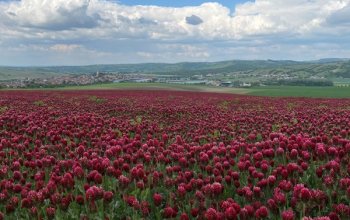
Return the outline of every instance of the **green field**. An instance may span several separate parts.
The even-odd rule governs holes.
[[[252,90],[246,94],[253,95],[261,96],[284,97],[303,97],[326,98],[350,98],[350,87],[315,87],[295,86],[271,86],[267,87],[257,87]]]
[[[214,92],[218,92],[239,94],[243,94],[261,96],[284,97],[316,97],[320,98],[324,97],[329,98],[350,98],[350,87],[316,87],[294,86],[271,86],[265,87],[243,88],[234,88],[216,87],[212,87],[201,85],[188,85],[174,84],[152,83],[111,83],[109,84],[101,84],[85,86],[78,86],[66,87],[63,89],[165,89],[178,90],[191,91]]]
[[[316,87],[294,86],[268,86],[264,87],[242,88],[210,87],[212,86],[198,85],[167,84],[163,83],[108,83],[106,84],[99,84],[83,86],[69,86],[49,89],[45,88],[41,88],[40,90],[94,90],[117,89],[126,90],[124,89],[139,90],[167,90],[186,91],[209,92],[229,93],[259,96],[284,97],[303,97],[326,98],[350,98],[350,87]],[[25,90],[30,90],[28,89],[22,89]]]
[[[71,86],[56,88],[54,89],[63,90],[94,90],[115,89],[119,89],[124,90],[122,89],[143,90],[166,90],[187,91],[210,92],[232,93],[239,94],[246,94],[255,90],[248,89],[234,88],[216,87],[201,85],[189,85],[177,84],[155,83],[108,83],[106,84],[98,84],[83,86]]]

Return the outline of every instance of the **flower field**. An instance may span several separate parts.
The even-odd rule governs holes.
[[[350,219],[350,99],[271,98],[223,94],[167,91],[107,91],[5,91],[0,93],[0,219],[206,219],[210,220],[257,219],[309,220],[314,219]]]

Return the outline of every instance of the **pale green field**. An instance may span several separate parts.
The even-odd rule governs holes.
[[[65,87],[55,88],[52,90],[96,90],[117,89],[123,90],[127,89],[136,90],[166,90],[187,91],[210,92],[230,93],[241,94],[246,94],[250,92],[255,91],[254,89],[228,88],[222,87],[214,87],[202,85],[189,85],[177,84],[155,83],[109,83],[105,84],[99,84],[83,86],[69,86]]]
[[[210,87],[212,86],[198,85],[167,84],[163,83],[109,83],[105,84],[99,84],[83,86],[71,86],[55,88],[46,88],[34,89],[37,90],[107,90],[111,89],[122,90],[165,90],[186,91],[209,92],[227,93],[249,95],[259,96],[282,97],[303,97],[326,98],[350,98],[350,87],[317,87],[295,86],[268,86],[264,87],[242,88]],[[22,89],[25,90],[34,90],[32,89]]]

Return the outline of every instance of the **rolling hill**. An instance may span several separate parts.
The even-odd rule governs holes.
[[[193,62],[171,63],[154,63],[132,64],[107,64],[83,66],[59,66],[37,67],[14,67],[4,66],[0,67],[0,80],[6,80],[32,78],[45,78],[67,74],[82,74],[100,72],[136,73],[144,73],[163,74],[185,76],[200,74],[232,73],[257,75],[262,74],[268,75],[269,74],[291,74],[303,77],[308,77],[312,76],[316,77],[335,78],[350,78],[350,59],[339,59],[331,58],[322,60],[299,62],[301,61],[279,60],[235,60],[215,62]]]

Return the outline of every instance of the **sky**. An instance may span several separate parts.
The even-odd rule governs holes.
[[[325,58],[350,58],[350,0],[216,0],[211,1],[189,0],[112,0],[0,0],[0,66],[37,66],[106,64],[158,62],[170,63],[188,61],[213,61],[239,59],[244,60],[264,60],[268,59],[281,60],[315,60]]]
[[[209,1],[197,0],[167,0],[169,1],[163,0],[121,0],[119,1],[115,1],[113,2],[118,2],[122,4],[131,5],[153,5],[169,7],[178,7],[193,6],[197,6],[207,2]],[[215,1],[222,5],[231,8],[235,8],[233,7],[237,4],[243,3],[248,1],[246,0],[223,0],[219,1]]]

